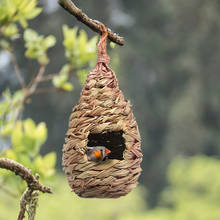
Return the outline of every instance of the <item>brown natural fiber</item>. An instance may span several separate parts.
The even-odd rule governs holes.
[[[98,59],[96,67],[88,74],[86,82],[83,88],[79,102],[74,108],[69,120],[69,128],[66,135],[65,143],[63,147],[63,166],[70,186],[76,194],[82,197],[111,198],[117,198],[125,195],[131,191],[136,185],[141,171],[140,164],[142,160],[142,156],[140,144],[140,137],[137,124],[130,107],[130,102],[124,98],[123,94],[119,89],[117,80],[115,74],[108,66],[109,58],[106,52],[106,30],[103,24],[103,34],[98,45]],[[88,161],[86,150],[86,146],[99,146],[97,145],[107,146],[111,151],[109,158],[104,161],[98,162]]]

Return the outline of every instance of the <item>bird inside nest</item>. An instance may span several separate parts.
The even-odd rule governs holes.
[[[96,146],[94,147],[88,147],[86,148],[86,152],[88,159],[88,161],[92,161],[97,162],[103,161],[107,159],[109,154],[112,152],[107,148],[103,146]]]

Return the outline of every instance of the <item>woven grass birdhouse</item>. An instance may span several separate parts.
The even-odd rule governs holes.
[[[106,43],[107,31],[104,25],[101,25],[103,30],[103,34],[98,44],[98,55],[97,64],[95,68],[91,70],[87,77],[86,82],[82,90],[78,104],[74,107],[69,120],[69,128],[66,134],[65,143],[63,147],[63,165],[69,184],[72,189],[78,196],[88,198],[96,197],[97,198],[117,198],[126,195],[137,185],[137,181],[141,171],[140,165],[142,158],[140,137],[137,124],[130,106],[130,102],[124,98],[123,94],[119,89],[117,80],[114,72],[109,67],[109,58],[106,52]],[[105,147],[112,152],[101,161],[90,161],[87,154],[87,148],[91,148],[101,146]]]

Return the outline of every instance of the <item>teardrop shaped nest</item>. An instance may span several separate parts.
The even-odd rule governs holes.
[[[69,128],[66,134],[65,143],[63,147],[63,167],[67,176],[68,182],[73,191],[79,196],[89,198],[93,197],[100,198],[117,198],[128,193],[137,185],[137,181],[141,171],[140,164],[142,160],[141,145],[139,130],[132,111],[129,101],[124,98],[123,94],[119,89],[117,80],[115,74],[108,66],[109,59],[105,53],[99,51],[98,61],[96,67],[88,74],[86,82],[82,90],[78,104],[74,107],[69,120]],[[111,150],[109,157],[105,161],[97,162],[89,161],[86,152],[87,146],[91,147],[100,146],[104,146]]]

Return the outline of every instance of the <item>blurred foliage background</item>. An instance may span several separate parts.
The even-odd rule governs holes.
[[[131,100],[142,138],[142,147],[144,155],[142,166],[143,170],[140,180],[140,186],[128,196],[115,200],[80,199],[71,193],[61,170],[62,147],[71,110],[78,100],[82,85],[88,72],[95,64],[97,35],[62,9],[55,0],[24,0],[0,0],[0,91],[2,95],[0,99],[0,151],[2,156],[16,160],[40,174],[42,183],[51,185],[54,195],[40,195],[36,219],[109,219],[128,220],[133,219],[166,220],[220,220],[219,206],[220,202],[220,179],[218,173],[220,166],[219,156],[220,152],[220,85],[219,81],[220,29],[220,2],[216,0],[211,1],[205,0],[145,0],[133,1],[129,0],[73,1],[91,17],[101,21],[126,38],[124,47],[115,46],[114,49],[109,48],[111,59],[111,66],[116,72],[120,86],[125,96]],[[25,185],[21,180],[10,173],[0,169],[0,220],[16,219],[19,206],[19,195],[23,192]],[[35,90],[31,93],[21,87],[16,75],[16,64],[19,68],[29,89]],[[34,89],[34,75],[43,72],[45,79]]]

